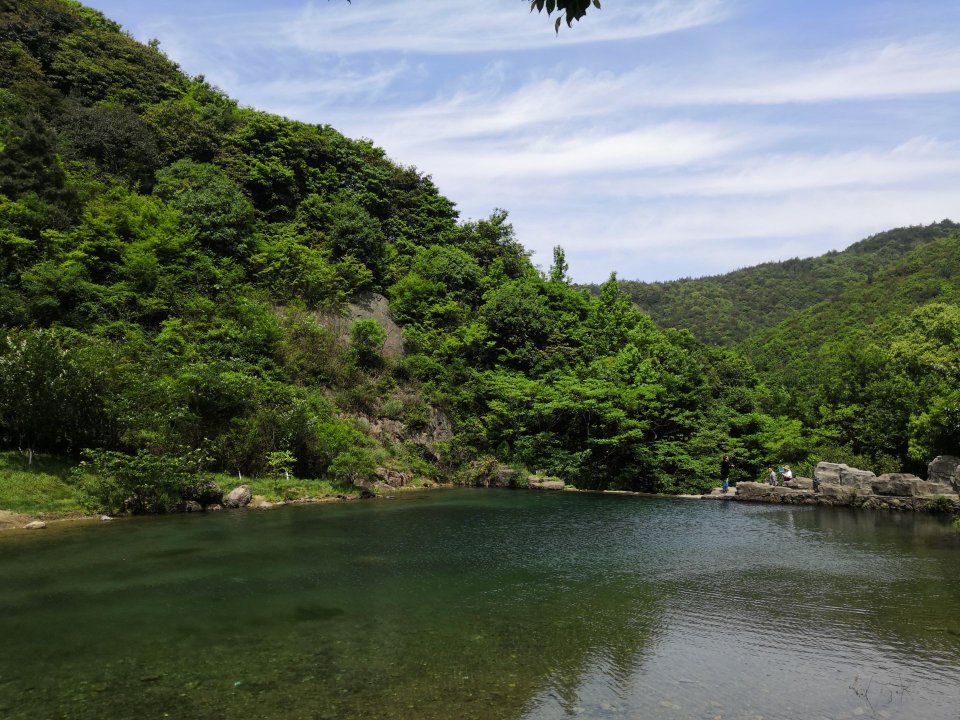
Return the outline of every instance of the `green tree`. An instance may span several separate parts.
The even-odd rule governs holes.
[[[197,230],[199,240],[203,246],[216,255],[238,257],[246,253],[252,245],[252,234],[254,215],[252,204],[221,169],[213,165],[183,159],[157,172],[157,182],[153,193],[168,202],[181,213],[185,222]]]
[[[355,320],[350,329],[351,346],[355,360],[360,366],[369,367],[377,365],[382,361],[381,353],[387,337],[386,329],[375,319]]]

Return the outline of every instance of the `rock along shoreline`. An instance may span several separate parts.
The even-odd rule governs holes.
[[[777,486],[756,482],[740,482],[726,494],[716,487],[710,494],[686,497],[721,500],[800,505],[817,505],[948,514],[960,514],[960,458],[952,456],[939,456],[929,464],[927,481],[907,473],[890,473],[877,476],[872,472],[834,463],[822,462],[817,465],[813,478],[797,478]]]
[[[707,494],[667,495],[615,490],[599,491],[581,491],[567,485],[560,479],[545,476],[529,475],[526,487],[531,490],[552,491],[598,492],[602,494],[800,505],[816,505],[947,514],[960,514],[960,456],[939,456],[929,464],[927,481],[907,473],[890,473],[877,476],[872,472],[834,463],[822,462],[817,465],[813,479],[799,477],[776,486],[758,482],[741,481],[724,494],[719,486]],[[249,485],[240,485],[227,493],[186,501],[180,512],[214,512],[226,509],[264,510],[289,505],[306,505],[360,500],[377,497],[391,499],[394,495],[376,495],[373,488],[363,485],[359,497],[335,496],[310,497],[272,503],[261,496],[252,495]],[[48,523],[109,522],[116,518],[110,516],[76,515],[47,520],[0,510],[0,531],[20,529],[29,530],[44,529]],[[389,475],[374,485],[375,489],[404,492],[449,488],[455,485],[432,483],[419,486],[410,485],[406,476],[394,478]],[[517,487],[511,476],[476,484],[483,487]],[[196,501],[210,499],[209,504]]]

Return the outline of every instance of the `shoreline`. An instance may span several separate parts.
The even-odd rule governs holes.
[[[600,490],[582,489],[567,485],[549,487],[544,484],[532,484],[525,488],[501,488],[542,492],[567,492],[680,500],[707,500],[763,504],[781,504],[915,512],[926,514],[947,514],[960,515],[960,495],[900,496],[881,496],[816,492],[812,489],[771,486],[762,483],[743,481],[724,494],[717,486],[708,493],[696,494],[669,494],[622,490]],[[7,531],[27,530],[30,524],[39,522],[48,525],[93,523],[104,524],[117,520],[164,515],[182,515],[255,510],[267,510],[288,506],[301,506],[370,500],[390,500],[397,494],[464,487],[451,483],[433,483],[428,485],[416,486],[390,487],[391,493],[352,496],[338,495],[320,496],[273,502],[261,495],[253,496],[248,504],[237,508],[220,508],[192,512],[186,511],[162,513],[103,515],[72,512],[63,516],[49,517],[44,514],[28,515],[0,509],[0,535]],[[738,488],[741,484],[748,494],[742,494]],[[945,512],[944,501],[951,506]]]
[[[35,515],[28,515],[7,510],[0,509],[0,535],[8,531],[26,530],[31,523],[40,522],[46,526],[50,525],[91,523],[104,524],[114,521],[145,517],[196,515],[203,515],[224,512],[259,510],[268,510],[285,506],[312,505],[393,499],[391,494],[368,496],[358,495],[354,496],[336,495],[308,497],[285,501],[271,502],[261,495],[253,496],[248,504],[238,508],[223,508],[198,511],[173,511],[175,512],[106,515],[101,513],[89,514],[74,512],[54,517],[42,513]],[[390,488],[394,494],[454,488],[453,484],[434,483],[430,485]]]

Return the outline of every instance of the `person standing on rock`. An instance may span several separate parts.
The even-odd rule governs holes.
[[[769,467],[768,470],[767,481],[769,485],[776,487],[778,484],[778,478],[776,470],[772,467]]]
[[[723,493],[727,493],[729,488],[729,476],[731,468],[735,466],[728,455],[724,455],[721,462],[720,470],[720,474],[723,486],[722,491]]]

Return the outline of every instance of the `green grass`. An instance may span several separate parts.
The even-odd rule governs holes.
[[[89,508],[83,506],[82,480],[75,476],[76,461],[68,458],[39,454],[34,455],[32,463],[28,465],[27,457],[16,451],[1,451],[0,456],[0,509],[27,516],[60,517],[78,513],[89,514]],[[239,478],[235,475],[221,473],[210,476],[226,493],[241,484],[248,484],[253,495],[260,495],[272,502],[342,496],[350,498],[359,498],[359,489],[349,483],[330,479],[302,479],[292,477],[288,480],[265,477],[247,477]],[[413,482],[414,487],[428,481],[418,476],[419,482]]]
[[[6,510],[29,516],[55,517],[84,512],[81,502],[81,492],[76,480],[71,473],[77,462],[65,458],[41,454],[33,456],[32,464],[28,464],[28,458],[16,451],[0,452],[0,510]]]
[[[288,480],[265,477],[247,477],[239,478],[235,475],[217,474],[211,477],[226,494],[243,483],[249,486],[253,495],[259,495],[271,502],[295,500],[309,498],[344,496],[354,498],[359,496],[359,490],[351,484],[328,479],[301,479],[292,477]]]

